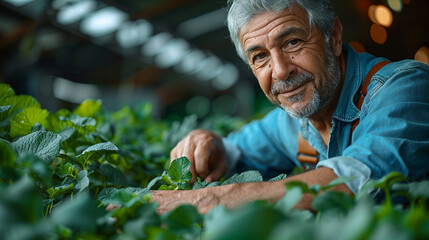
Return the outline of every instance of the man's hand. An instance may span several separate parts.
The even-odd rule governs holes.
[[[225,150],[221,138],[213,132],[206,130],[194,130],[178,143],[175,148],[171,151],[170,156],[171,161],[177,158],[185,156],[188,158],[191,163],[190,170],[193,176],[192,182],[196,181],[197,177],[209,182],[219,180],[226,172]]]

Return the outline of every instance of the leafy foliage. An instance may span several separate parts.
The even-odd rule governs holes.
[[[234,175],[230,178],[210,183],[200,180],[191,185],[190,161],[184,157],[176,159],[169,165],[168,153],[177,141],[193,129],[199,127],[209,128],[223,135],[240,127],[244,121],[223,116],[201,122],[195,117],[188,117],[182,122],[169,123],[151,118],[151,104],[141,104],[135,108],[125,107],[114,113],[104,112],[100,100],[86,100],[72,112],[64,109],[54,113],[44,110],[36,100],[29,96],[17,96],[7,84],[0,84],[0,239],[237,239],[427,239],[429,235],[429,206],[428,181],[407,183],[405,177],[398,173],[392,173],[380,179],[368,182],[362,191],[353,196],[329,190],[334,186],[350,179],[339,179],[326,186],[308,186],[299,181],[286,183],[287,194],[275,204],[262,201],[256,201],[231,210],[219,205],[203,216],[195,207],[188,205],[180,206],[170,212],[160,215],[156,211],[157,203],[150,201],[150,189],[179,190],[196,189],[234,183],[254,182],[263,180],[258,171],[250,171]],[[311,212],[293,209],[304,193],[314,195]],[[368,191],[384,197],[380,203],[370,196]],[[123,206],[110,211],[104,210],[110,204]],[[283,174],[269,181],[279,181],[287,176]]]

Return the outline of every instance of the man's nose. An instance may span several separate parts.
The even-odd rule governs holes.
[[[275,80],[285,81],[296,71],[296,67],[292,60],[291,56],[288,54],[280,51],[272,54],[271,62],[272,70],[272,79]]]

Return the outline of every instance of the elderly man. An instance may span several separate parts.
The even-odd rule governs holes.
[[[358,54],[348,45],[342,43],[342,26],[327,0],[231,0],[228,16],[228,27],[239,56],[248,63],[268,99],[278,107],[261,120],[250,123],[241,130],[223,139],[211,132],[204,130],[193,131],[171,151],[171,160],[186,155],[192,164],[191,168],[194,178],[199,177],[208,181],[216,180],[228,173],[238,172],[251,169],[259,170],[266,177],[289,172],[296,166],[307,166],[311,163],[316,164],[315,169],[275,182],[263,182],[228,185],[188,191],[152,191],[153,200],[159,201],[159,211],[164,212],[184,203],[194,204],[200,212],[204,213],[220,203],[230,208],[258,199],[273,201],[279,200],[285,193],[285,182],[293,180],[302,181],[310,185],[317,184],[324,185],[341,176],[354,176],[354,179],[335,188],[350,194],[356,193],[370,178],[379,178],[392,171],[398,171],[416,180],[429,171],[429,138],[429,66],[412,60],[390,63],[369,54]],[[297,207],[310,208],[312,197],[304,195]],[[302,149],[306,144],[311,150]]]

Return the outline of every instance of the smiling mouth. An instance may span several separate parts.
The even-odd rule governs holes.
[[[306,81],[300,85],[284,91],[277,94],[277,95],[281,95],[282,97],[289,98],[301,92],[304,88],[310,81]]]

